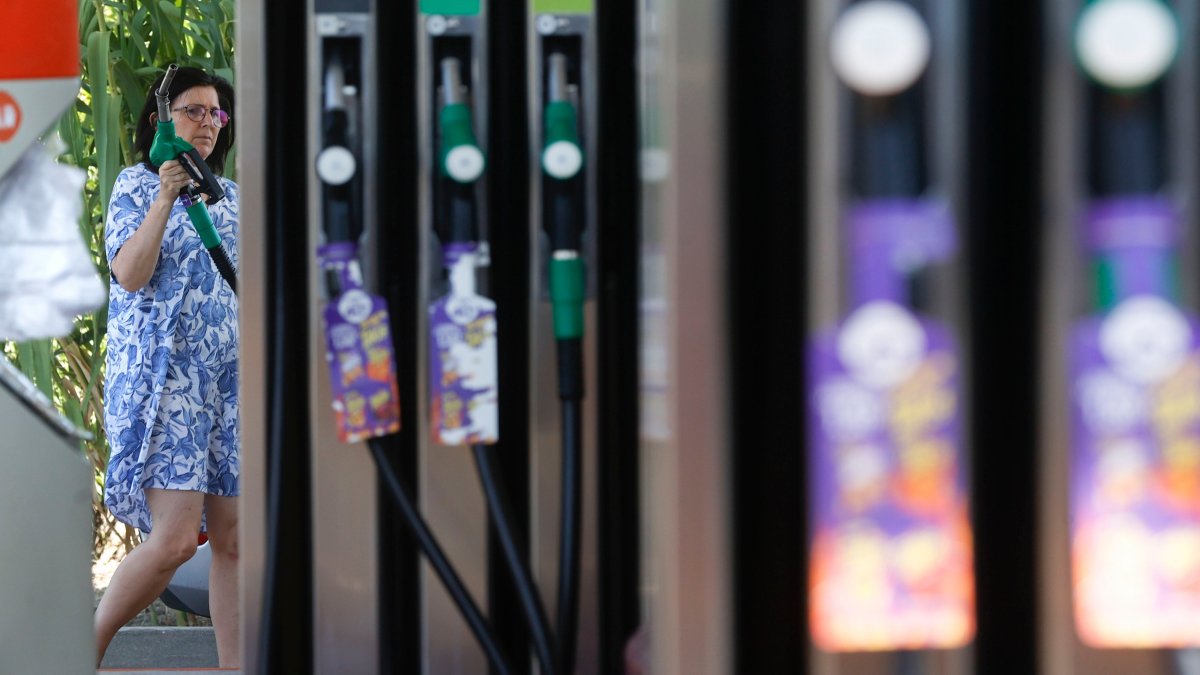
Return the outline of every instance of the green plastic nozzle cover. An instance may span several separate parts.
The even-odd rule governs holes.
[[[556,339],[583,338],[584,324],[585,278],[583,261],[576,258],[564,260],[551,259],[549,269],[549,289],[552,306],[554,331]]]
[[[443,173],[450,176],[446,163],[447,157],[451,151],[459,147],[468,146],[478,149],[478,144],[474,135],[470,107],[464,103],[448,104],[441,109],[439,122],[441,135],[441,151],[439,159],[439,164]]]
[[[149,154],[150,161],[159,166],[168,161],[175,159],[194,148],[191,144],[176,135],[174,121],[159,121]]]
[[[578,175],[584,163],[584,157],[579,138],[577,113],[574,105],[567,101],[552,101],[544,109],[544,143],[541,161],[543,170],[551,177],[561,180],[571,179]]]
[[[567,101],[555,101],[547,104],[544,113],[544,146],[548,146],[556,142],[566,141],[578,146],[580,145],[577,116],[575,106]]]

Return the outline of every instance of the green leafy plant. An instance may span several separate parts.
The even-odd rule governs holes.
[[[60,160],[87,170],[81,234],[92,252],[100,276],[108,282],[110,277],[104,250],[104,216],[117,173],[137,161],[132,152],[136,118],[157,75],[170,63],[199,67],[233,81],[234,37],[233,0],[79,0],[81,87],[78,97],[57,123],[57,131],[66,148]],[[93,436],[83,447],[95,471],[93,548],[97,556],[112,536],[120,539],[128,551],[137,543],[133,532],[113,519],[103,504],[103,485],[109,450],[104,428],[102,398],[106,341],[107,307],[77,318],[73,333],[57,339],[3,344],[5,354],[50,398],[64,415]]]

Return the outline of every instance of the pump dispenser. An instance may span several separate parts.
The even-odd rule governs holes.
[[[1200,620],[1200,604],[1180,572],[1165,573],[1155,560],[1175,556],[1174,540],[1200,534],[1200,496],[1181,482],[1192,481],[1177,452],[1184,445],[1200,444],[1200,414],[1170,412],[1173,397],[1200,388],[1195,364],[1200,357],[1200,322],[1183,300],[1181,243],[1187,239],[1186,205],[1178,200],[1183,164],[1172,160],[1185,128],[1195,133],[1195,126],[1174,124],[1172,111],[1182,105],[1180,78],[1174,77],[1182,27],[1170,4],[1156,0],[1095,0],[1080,8],[1072,36],[1086,108],[1085,167],[1076,167],[1076,180],[1083,179],[1085,201],[1075,207],[1077,258],[1088,274],[1079,294],[1086,311],[1073,322],[1068,355],[1071,467],[1071,557],[1075,627],[1081,641],[1093,648],[1197,646],[1194,627]],[[1094,582],[1116,574],[1121,574],[1121,585]],[[1200,560],[1179,565],[1200,574]]]
[[[933,31],[954,25],[952,3],[911,3],[898,0],[864,0],[851,3],[814,3],[837,18],[815,20],[830,29],[819,38],[830,50],[813,77],[821,88],[810,100],[835,114],[814,113],[816,142],[809,160],[816,209],[813,250],[839,254],[836,268],[828,258],[810,263],[814,269],[830,271],[812,280],[814,322],[808,348],[807,393],[810,514],[809,619],[814,641],[823,652],[839,654],[837,672],[860,672],[844,652],[893,651],[892,673],[918,673],[932,658],[930,650],[952,650],[969,643],[974,631],[973,564],[966,489],[963,379],[954,291],[962,283],[952,263],[959,249],[955,219],[957,188],[944,148],[961,141],[947,132],[962,127],[945,124],[949,55],[934,56],[951,42]],[[912,402],[932,396],[944,404],[917,412]],[[837,289],[830,289],[829,278],[842,279]]]

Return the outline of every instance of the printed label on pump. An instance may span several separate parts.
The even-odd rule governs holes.
[[[431,429],[435,443],[450,446],[497,443],[499,436],[499,413],[496,306],[493,301],[476,293],[474,281],[478,248],[476,243],[454,243],[444,248],[445,265],[450,271],[451,292],[429,306],[430,332]]]
[[[400,430],[400,405],[388,311],[385,299],[362,291],[357,271],[357,247],[354,243],[341,242],[322,247],[319,252],[322,268],[338,276],[342,292],[328,304],[323,313],[333,402],[339,438],[342,442],[351,443],[395,433]]]
[[[536,14],[592,14],[594,11],[594,0],[533,0],[533,12]]]
[[[809,350],[810,483],[813,499],[810,559],[810,615],[814,642],[829,652],[962,647],[974,634],[972,544],[962,460],[959,362],[948,330],[890,301],[868,302],[848,316],[839,328],[815,337]]]
[[[481,6],[481,0],[420,0],[420,12],[424,14],[459,15],[479,15]]]
[[[1135,295],[1124,300],[1105,316],[1088,318],[1078,324],[1072,336],[1069,379],[1072,410],[1071,540],[1075,621],[1082,641],[1100,648],[1200,647],[1200,324],[1160,296]]]

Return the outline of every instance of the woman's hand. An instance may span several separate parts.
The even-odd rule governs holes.
[[[161,165],[159,169],[159,175],[161,187],[158,199],[172,206],[182,190],[193,184],[192,179],[178,160],[169,160]]]

